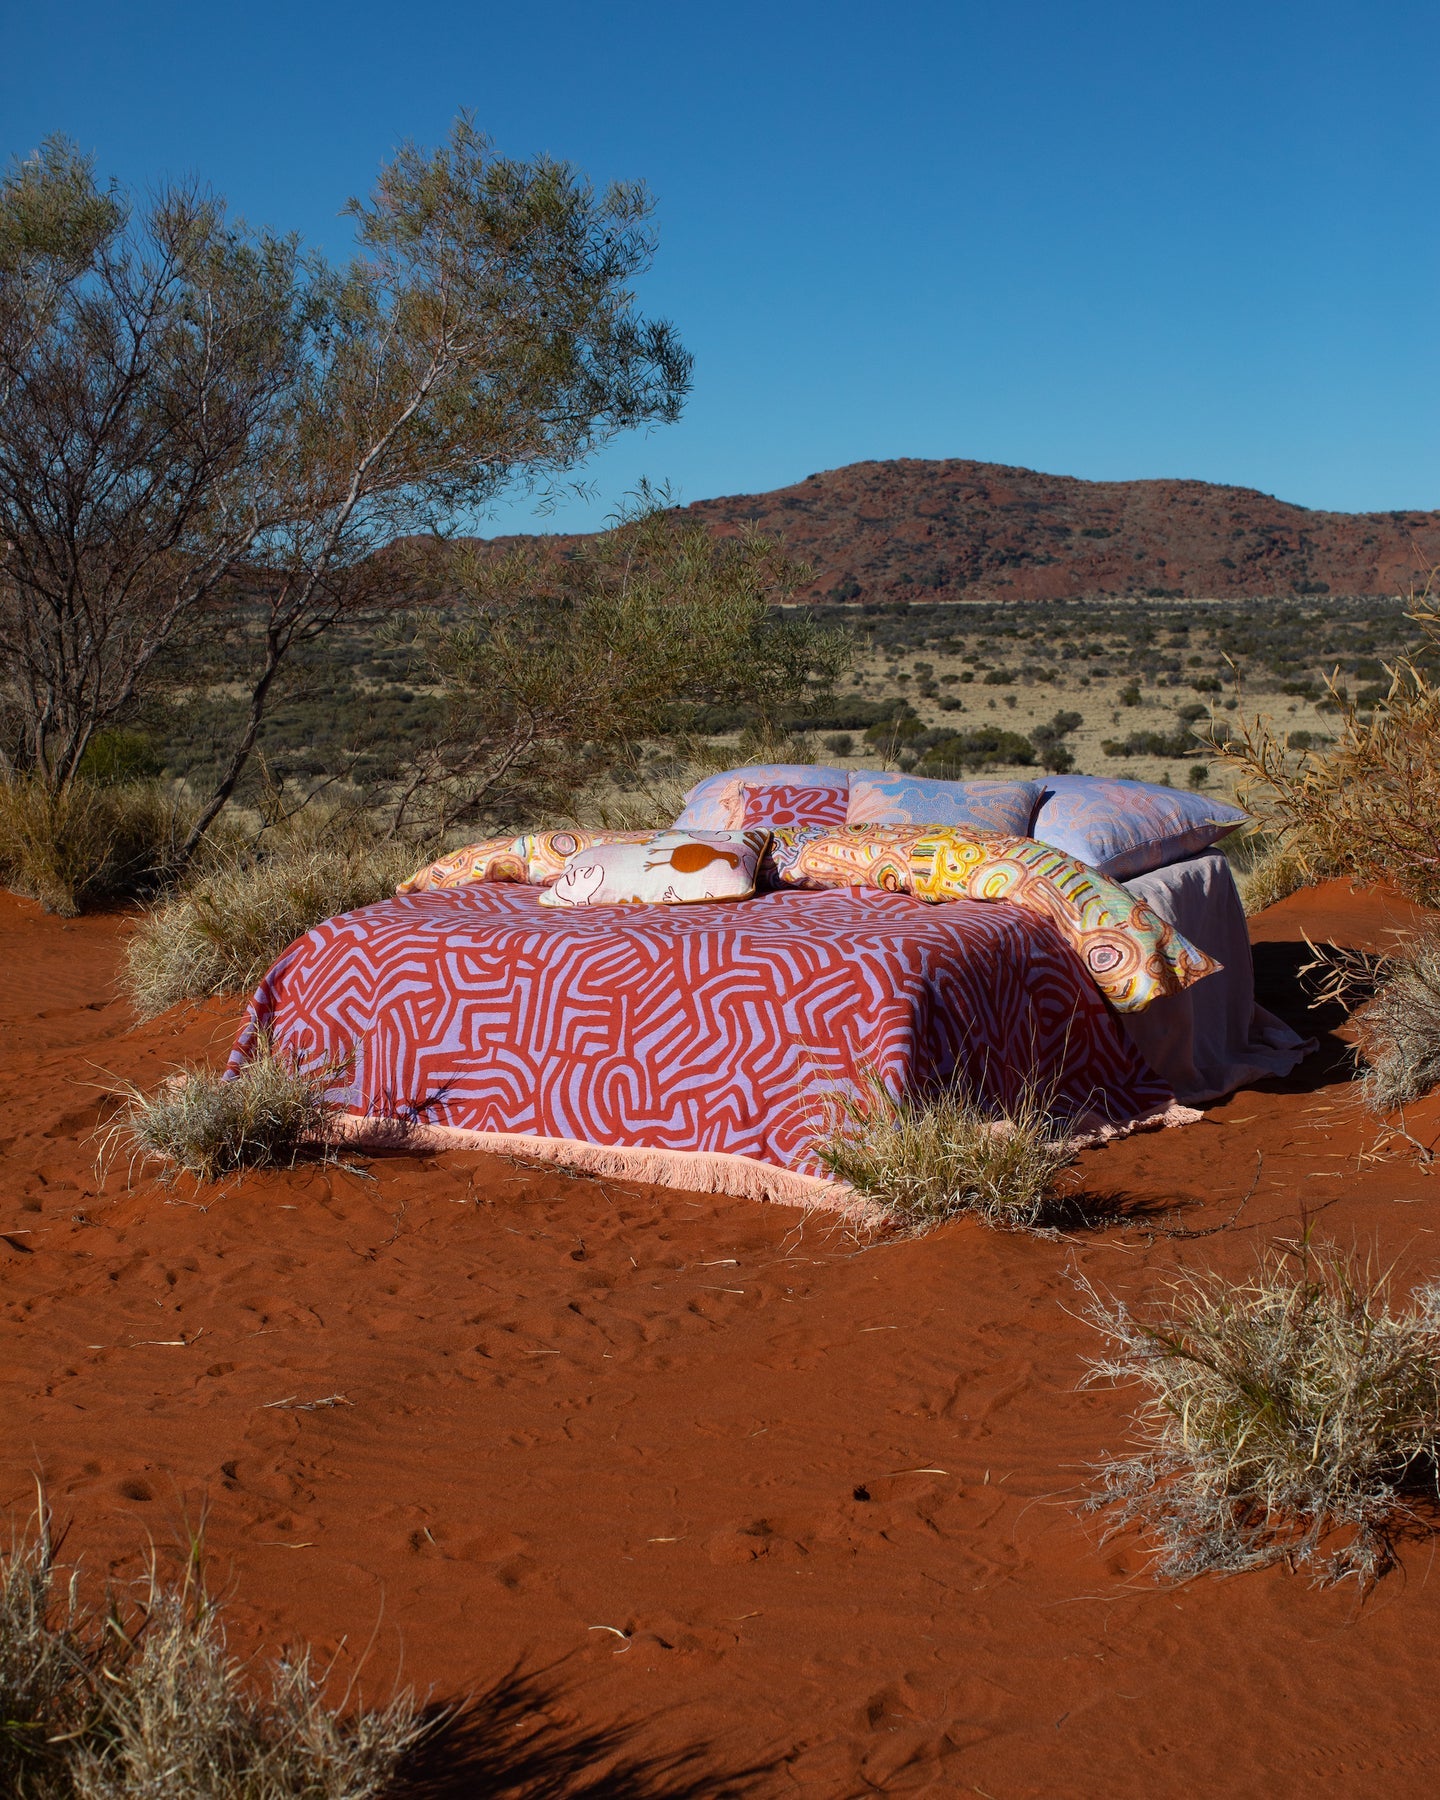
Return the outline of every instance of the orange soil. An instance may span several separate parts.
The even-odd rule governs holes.
[[[216,1005],[137,1029],[114,984],[123,920],[58,921],[0,899],[0,1262],[0,1499],[24,1516],[38,1471],[87,1568],[125,1578],[206,1508],[212,1578],[234,1590],[233,1634],[244,1650],[304,1636],[346,1662],[368,1645],[367,1693],[403,1678],[440,1696],[483,1693],[520,1664],[534,1679],[507,1695],[506,1729],[528,1712],[541,1793],[559,1791],[564,1763],[694,1754],[692,1771],[603,1792],[745,1793],[1106,1796],[1418,1794],[1440,1776],[1440,1726],[1430,1689],[1440,1596],[1426,1543],[1362,1605],[1351,1588],[1319,1593],[1286,1572],[1157,1588],[1134,1538],[1105,1545],[1072,1508],[1088,1461],[1124,1443],[1131,1396],[1076,1388],[1095,1337],[1075,1316],[1069,1270],[1139,1300],[1178,1262],[1243,1270],[1256,1250],[1322,1207],[1321,1233],[1399,1258],[1401,1284],[1440,1261],[1439,1183],[1404,1159],[1356,1161],[1375,1130],[1353,1107],[1334,1035],[1294,1079],[1236,1095],[1191,1128],[1128,1139],[1086,1157],[1089,1183],[1138,1209],[1110,1230],[1049,1242],[958,1223],[921,1240],[867,1245],[793,1210],[533,1170],[476,1153],[386,1158],[361,1175],[312,1168],[203,1191],[95,1178],[91,1137],[115,1076],[152,1085],[175,1060],[222,1054],[236,1010]],[[1293,976],[1305,933],[1373,947],[1411,915],[1400,902],[1335,884],[1287,900],[1255,922],[1264,996],[1303,1023]],[[1160,1237],[1144,1203],[1182,1204],[1187,1227],[1223,1221],[1254,1185],[1235,1228],[1199,1241]],[[1440,1107],[1427,1103],[1409,1121],[1421,1138],[1440,1130]]]

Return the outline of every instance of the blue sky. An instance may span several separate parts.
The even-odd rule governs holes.
[[[671,317],[697,358],[695,391],[680,425],[619,440],[584,469],[599,498],[564,509],[545,528],[595,526],[641,474],[671,481],[685,500],[766,489],[862,458],[964,456],[1101,479],[1177,475],[1250,485],[1306,505],[1347,509],[1440,507],[1440,348],[1437,120],[1431,88],[1440,57],[1440,7],[1403,0],[1210,0],[1031,0],[617,4],[552,0],[546,6],[257,0],[231,8],[143,0],[0,0],[0,148],[24,154],[47,132],[67,132],[127,183],[199,172],[246,214],[344,255],[350,239],[336,211],[404,137],[432,143],[465,106],[507,153],[566,156],[595,178],[644,177],[659,200],[660,252],[640,291],[645,309]],[[508,506],[488,529],[532,527],[528,506]]]

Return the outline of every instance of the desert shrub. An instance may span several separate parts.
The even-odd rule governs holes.
[[[1301,1247],[1264,1256],[1249,1279],[1238,1283],[1214,1272],[1176,1274],[1165,1300],[1144,1320],[1086,1286],[1090,1320],[1114,1345],[1111,1355],[1091,1362],[1089,1379],[1141,1387],[1146,1397],[1136,1418],[1136,1454],[1103,1462],[1093,1505],[1110,1508],[1115,1529],[1137,1524],[1154,1539],[1156,1572],[1172,1578],[1256,1568],[1282,1560],[1310,1567],[1322,1582],[1350,1575],[1368,1579],[1393,1564],[1398,1536],[1436,1496],[1436,1457],[1440,1444],[1440,1287],[1418,1289],[1408,1309],[1392,1310],[1387,1280],[1335,1250]],[[1340,1534],[1340,1548],[1321,1554],[1331,1534]]]
[[[1277,844],[1259,839],[1254,849],[1241,851],[1236,858],[1237,883],[1246,915],[1252,915],[1332,872],[1313,858],[1307,859],[1290,846]]]
[[[1440,642],[1440,619],[1423,609],[1412,613],[1428,640],[1413,659],[1399,660],[1387,693],[1372,710],[1363,710],[1361,697],[1347,701],[1338,685],[1330,689],[1339,724],[1334,742],[1294,755],[1282,734],[1258,718],[1217,749],[1239,770],[1241,799],[1263,815],[1275,835],[1302,865],[1330,873],[1346,872],[1359,881],[1388,881],[1408,898],[1426,906],[1440,903],[1440,692],[1420,663]]]
[[[209,1181],[243,1168],[290,1168],[305,1154],[326,1154],[327,1135],[339,1110],[325,1095],[341,1071],[335,1064],[304,1065],[279,1051],[262,1035],[249,1061],[231,1079],[202,1066],[184,1067],[151,1094],[131,1086],[102,1140],[101,1161],[106,1168],[123,1156],[131,1167],[159,1164],[162,1180],[187,1172]]]
[[[928,1098],[894,1097],[878,1072],[866,1073],[857,1091],[834,1099],[816,1153],[828,1172],[883,1208],[901,1225],[920,1232],[962,1214],[974,1214],[990,1225],[1010,1229],[1041,1229],[1056,1199],[1059,1177],[1075,1160],[1065,1129],[1053,1116],[1036,1089],[1027,1089],[1017,1105],[1003,1114],[954,1087]]]
[[[1440,1082],[1440,927],[1431,922],[1377,965],[1378,986],[1374,994],[1351,1014],[1356,1053],[1364,1068],[1361,1084],[1366,1101],[1378,1112],[1388,1112],[1419,1099]]]
[[[0,1780],[14,1800],[163,1800],[374,1800],[389,1789],[402,1760],[425,1730],[412,1700],[402,1695],[380,1710],[358,1708],[346,1717],[328,1702],[308,1651],[275,1665],[266,1684],[228,1652],[220,1608],[193,1579],[167,1589],[153,1572],[146,1594],[133,1605],[114,1599],[102,1614],[81,1607],[74,1584],[59,1587],[48,1533],[16,1542],[0,1565]]]
[[[854,738],[849,732],[837,732],[828,735],[823,739],[825,750],[830,754],[839,758],[847,758],[853,755],[855,747]]]
[[[140,732],[118,728],[97,731],[91,738],[77,768],[81,778],[100,785],[110,785],[158,779],[162,772],[161,760],[149,738]]]
[[[47,911],[69,917],[95,906],[155,893],[169,877],[193,818],[193,808],[177,793],[153,782],[110,784],[80,780],[57,793],[35,779],[20,777],[0,782],[0,885],[40,902]]]
[[[308,843],[302,837],[278,842],[261,860],[250,862],[229,855],[152,909],[133,934],[127,946],[123,979],[131,1000],[142,1017],[151,1017],[184,1000],[251,991],[285,948],[324,919],[389,896],[423,858],[411,844],[355,841]]]
[[[1036,759],[1036,746],[1023,734],[995,726],[983,725],[967,732],[942,727],[916,736],[910,747],[919,755],[919,768],[927,775],[943,777],[965,771],[1001,766],[1032,766]],[[1064,750],[1057,737],[1050,740],[1049,749],[1058,752]]]

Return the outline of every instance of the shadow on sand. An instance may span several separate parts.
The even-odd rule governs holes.
[[[459,1709],[437,1709],[431,1729],[407,1759],[387,1800],[760,1800],[776,1791],[780,1760],[730,1766],[704,1745],[673,1751],[634,1751],[626,1748],[636,1734],[637,1721],[606,1725],[558,1723],[553,1716],[558,1696],[534,1676],[514,1670]]]

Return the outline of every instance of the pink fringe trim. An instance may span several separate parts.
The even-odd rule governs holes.
[[[575,1140],[486,1131],[347,1113],[335,1122],[336,1135],[356,1142],[424,1150],[471,1149],[522,1160],[551,1164],[592,1176],[607,1176],[696,1193],[717,1194],[834,1213],[852,1225],[874,1228],[888,1222],[885,1210],[863,1199],[847,1184],[794,1172],[745,1156],[721,1152],[669,1150],[640,1146],[601,1146]],[[1205,1115],[1198,1110],[1173,1101],[1162,1110],[1123,1125],[1094,1118],[1080,1121],[1070,1146],[1076,1150],[1088,1149],[1138,1132],[1174,1128],[1197,1122]]]
[[[1161,1110],[1125,1124],[1115,1124],[1093,1115],[1076,1121],[1078,1129],[1070,1140],[1070,1147],[1077,1151],[1096,1147],[1136,1133],[1175,1128],[1199,1122],[1205,1116],[1201,1110],[1173,1101]]]
[[[423,1149],[473,1149],[527,1161],[549,1163],[588,1175],[613,1177],[697,1193],[716,1194],[832,1212],[857,1226],[883,1223],[883,1211],[858,1197],[848,1185],[794,1172],[741,1155],[721,1152],[669,1150],[640,1146],[603,1146],[567,1139],[485,1131],[347,1113],[336,1122],[337,1135],[361,1143]]]

